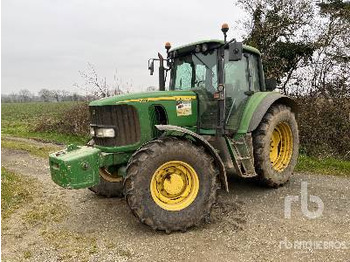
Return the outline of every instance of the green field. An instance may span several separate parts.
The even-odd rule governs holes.
[[[19,137],[39,139],[44,141],[67,144],[72,143],[81,144],[85,144],[88,138],[87,137],[62,134],[54,132],[35,132],[34,130],[37,123],[48,117],[59,118],[67,110],[73,107],[78,102],[61,102],[57,103],[37,102],[33,102],[29,103],[1,103],[1,133],[3,137],[7,135]]]
[[[10,136],[36,139],[49,142],[65,144],[75,143],[76,144],[84,144],[90,139],[86,136],[77,136],[62,134],[55,132],[34,132],[35,125],[39,122],[48,117],[52,117],[57,118],[61,117],[64,112],[77,104],[77,102],[63,102],[57,103],[33,102],[31,103],[3,103],[1,106],[1,130],[2,136]],[[350,176],[350,161],[339,160],[333,158],[319,159],[302,155],[300,155],[296,170],[299,172],[306,172],[327,174],[345,176]],[[5,147],[25,150],[30,153],[39,156],[46,155],[54,149],[48,146],[47,150],[39,149],[32,145],[21,142],[8,141],[2,140],[2,146]]]

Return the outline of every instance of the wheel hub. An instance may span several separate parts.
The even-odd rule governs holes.
[[[180,161],[169,161],[162,165],[157,169],[153,175],[150,186],[151,195],[156,204],[162,208],[166,210],[173,211],[178,211],[183,209],[190,205],[195,199],[198,193],[199,187],[199,181],[198,176],[194,169],[188,164],[184,162]]]
[[[170,174],[169,177],[164,180],[164,189],[168,195],[178,195],[183,191],[184,183],[183,179],[182,179],[181,175],[174,173],[175,174]]]

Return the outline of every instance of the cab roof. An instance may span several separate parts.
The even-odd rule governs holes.
[[[216,45],[218,46],[224,44],[224,41],[222,40],[214,39],[211,39],[207,40],[203,40],[195,42],[190,43],[188,44],[173,48],[169,51],[171,52],[175,51],[181,53],[186,53],[192,49],[193,49],[194,46],[203,44],[207,44],[211,46],[215,46]],[[260,55],[261,55],[260,51],[257,49],[251,46],[247,45],[243,45],[243,49],[246,51]]]

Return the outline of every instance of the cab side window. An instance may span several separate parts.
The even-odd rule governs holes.
[[[249,55],[249,65],[251,76],[252,91],[258,92],[259,90],[260,92],[260,82],[259,67],[258,58],[256,55],[250,54]]]
[[[238,129],[245,106],[246,103],[249,97],[247,91],[251,90],[252,91],[256,92],[260,91],[259,61],[257,55],[249,53],[244,53],[242,59],[238,61],[228,61],[228,52],[229,51],[225,50],[225,66],[224,70],[225,78],[226,104],[226,114],[228,118],[227,123],[227,127],[233,130],[237,130]]]
[[[229,96],[234,96],[234,94],[236,94],[247,91],[248,89],[248,78],[246,70],[247,66],[247,60],[243,59],[239,61],[227,61],[225,64],[225,83],[227,87],[226,88],[227,91]]]
[[[231,61],[225,60],[225,83],[227,94],[227,96],[231,97],[235,97],[238,95],[242,96],[245,91],[249,91],[249,82],[251,86],[251,90],[257,92],[261,90],[260,87],[259,62],[257,55],[252,54],[248,53],[245,53],[242,58],[242,60],[236,61]],[[249,64],[249,71],[248,68],[248,62]],[[225,56],[226,58],[229,56]]]

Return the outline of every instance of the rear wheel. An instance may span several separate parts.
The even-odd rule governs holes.
[[[274,105],[266,113],[258,127],[253,133],[254,156],[256,169],[259,178],[264,184],[273,187],[277,187],[286,183],[290,178],[297,162],[299,145],[298,128],[294,113],[292,112],[290,108],[284,105]]]
[[[150,142],[137,151],[132,157],[127,167],[127,176],[125,180],[125,195],[129,206],[134,214],[142,222],[150,226],[154,229],[163,230],[167,232],[180,230],[185,231],[190,227],[194,225],[198,225],[209,217],[211,208],[216,199],[216,192],[219,186],[218,181],[218,172],[214,165],[213,158],[205,152],[203,148],[199,147],[188,141],[171,137],[154,140]]]

